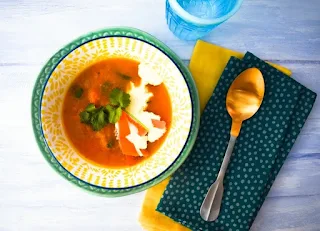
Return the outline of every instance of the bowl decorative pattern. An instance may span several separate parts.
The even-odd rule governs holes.
[[[50,59],[42,70],[38,78],[33,92],[32,115],[34,131],[40,148],[48,161],[58,172],[70,181],[85,189],[110,196],[120,196],[143,190],[161,181],[176,169],[183,161],[189,152],[195,139],[199,123],[198,110],[199,105],[195,86],[190,74],[178,57],[160,42],[148,34],[132,28],[110,28],[85,35],[77,39],[59,51]],[[157,72],[164,80],[172,102],[172,122],[166,139],[159,150],[143,162],[131,167],[116,169],[99,166],[88,161],[79,155],[68,139],[63,129],[62,116],[62,108],[64,97],[70,85],[80,72],[96,62],[114,57],[129,58],[137,61],[150,63]]]

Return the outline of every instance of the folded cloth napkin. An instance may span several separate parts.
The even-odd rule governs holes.
[[[197,86],[199,94],[201,110],[201,113],[210,98],[215,87],[227,63],[231,56],[234,56],[238,58],[243,58],[243,54],[232,50],[199,40],[196,44],[191,58],[189,67]],[[170,179],[166,179],[166,180],[150,189],[147,192],[143,204],[139,220],[144,229],[150,231],[165,231],[169,230],[176,231],[184,231],[189,230],[188,228],[157,211],[156,208],[165,189]],[[288,75],[291,75],[290,70],[275,64],[270,64]]]
[[[202,115],[199,134],[194,147],[186,161],[172,177],[157,208],[158,211],[193,230],[249,230],[251,225],[268,193],[274,180],[285,160],[313,106],[316,94],[250,53],[247,53],[242,60],[232,57],[225,68],[213,93]],[[256,67],[260,69],[263,75],[265,83],[265,95],[261,107],[253,117],[243,123],[242,129],[236,143],[224,181],[224,194],[218,219],[213,222],[206,222],[199,216],[199,209],[209,187],[217,177],[229,139],[231,124],[231,119],[226,109],[225,103],[227,91],[235,78],[242,72],[251,67]]]

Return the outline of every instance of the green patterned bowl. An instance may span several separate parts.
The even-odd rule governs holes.
[[[90,33],[75,40],[53,55],[40,72],[34,87],[32,99],[32,119],[34,132],[38,145],[48,163],[62,176],[69,181],[82,188],[92,192],[108,196],[123,196],[144,190],[162,181],[170,175],[181,165],[188,155],[196,139],[200,119],[199,106],[199,101],[195,84],[190,73],[181,60],[167,46],[147,33],[131,28],[109,28]],[[172,103],[172,122],[166,140],[157,152],[143,162],[131,167],[115,169],[98,166],[88,162],[78,154],[66,137],[62,123],[62,106],[64,97],[69,86],[79,72],[80,72],[95,62],[112,57],[120,57],[129,58],[141,62],[147,62],[152,64],[154,69],[161,75],[168,90]]]

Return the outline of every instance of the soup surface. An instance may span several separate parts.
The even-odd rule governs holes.
[[[99,62],[89,67],[79,74],[69,88],[64,100],[62,117],[65,131],[70,141],[82,156],[89,161],[97,165],[118,168],[132,166],[144,160],[157,151],[166,138],[171,122],[172,116],[171,101],[165,85],[162,83],[156,86],[150,85],[146,85],[146,89],[154,95],[148,101],[146,110],[160,116],[162,121],[166,123],[166,131],[160,138],[153,142],[148,142],[146,150],[143,150],[143,156],[138,156],[126,155],[123,153],[116,135],[115,124],[109,123],[100,130],[93,130],[87,123],[82,123],[79,114],[91,103],[97,106],[103,106],[110,103],[110,94],[114,88],[118,88],[127,93],[131,83],[138,87],[142,81],[138,73],[139,63],[128,59],[113,58]]]

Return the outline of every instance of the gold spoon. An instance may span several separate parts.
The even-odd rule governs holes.
[[[228,112],[232,119],[231,133],[229,142],[218,176],[216,180],[209,189],[200,209],[200,216],[206,221],[212,221],[216,220],[219,214],[224,189],[223,186],[223,181],[235,143],[240,131],[243,121],[249,119],[257,112],[261,105],[264,96],[265,86],[262,74],[257,68],[249,68],[241,73],[232,83],[228,91],[226,99],[226,107]]]

